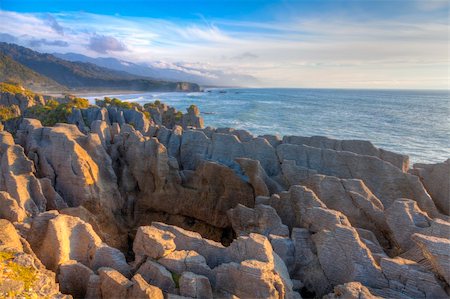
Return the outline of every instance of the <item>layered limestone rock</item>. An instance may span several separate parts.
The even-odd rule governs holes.
[[[47,270],[40,260],[36,257],[26,241],[18,234],[14,226],[8,221],[0,218],[0,297],[9,298],[62,298],[63,296],[59,291],[58,285],[55,281],[55,273]]]
[[[383,298],[374,295],[370,293],[370,290],[358,282],[351,282],[341,285],[337,285],[339,286],[334,287],[334,292],[327,295],[322,298],[324,299],[379,299]]]
[[[26,156],[24,150],[20,145],[16,145],[11,134],[3,130],[0,134],[0,190],[5,192],[2,197],[8,201],[1,204],[2,208],[0,213],[8,216],[10,220],[20,219],[23,220],[25,215],[34,215],[45,210],[47,200],[44,195],[40,182],[36,177],[34,173],[35,171],[33,162]],[[13,199],[16,203],[12,203]]]
[[[54,127],[41,127],[39,123],[24,123],[19,132],[20,138],[24,143],[27,154],[34,162],[37,172],[40,176],[50,179],[55,189],[61,196],[69,207],[85,206],[94,216],[104,234],[108,236],[107,242],[116,247],[124,247],[126,241],[120,233],[120,220],[114,217],[120,210],[124,204],[117,186],[117,180],[110,157],[103,146],[97,134],[91,134],[85,135],[79,131],[75,125],[58,124]]]
[[[360,155],[350,152],[317,148],[304,145],[285,144],[278,145],[277,151],[280,161],[291,160],[295,161],[297,166],[315,170],[321,174],[338,177],[344,179],[360,179],[378,198],[383,204],[385,208],[389,207],[396,198],[409,198],[415,200],[421,209],[427,213],[432,217],[442,217],[431,198],[421,183],[418,177],[404,172],[390,163],[373,156]]]
[[[428,215],[419,209],[416,202],[408,199],[398,199],[385,211],[387,223],[392,233],[392,236],[399,253],[407,252],[407,258],[419,261],[423,256],[417,256],[416,245],[412,238],[413,234],[418,233],[441,238],[448,238],[450,235],[450,223],[440,219],[432,219],[427,216]]]
[[[284,136],[282,142],[288,144],[305,145],[318,148],[326,149],[330,149],[338,151],[347,151],[362,155],[367,155],[377,157],[390,163],[405,172],[409,169],[409,156],[399,154],[375,147],[370,141],[360,140],[338,140],[320,136],[305,137],[297,136]]]
[[[448,159],[444,162],[435,164],[420,164],[418,163],[413,165],[412,173],[418,175],[423,183],[428,192],[433,199],[437,207],[446,215],[450,215],[450,159]]]
[[[19,108],[19,115],[23,113],[27,108],[37,105],[44,105],[45,103],[43,96],[35,94],[27,94],[23,88],[24,93],[15,93],[4,91],[0,91],[0,106],[10,107],[15,106]]]
[[[419,234],[415,234],[411,237],[417,244],[421,250],[426,259],[432,264],[434,271],[438,274],[450,285],[450,240],[447,238],[441,238]]]
[[[35,217],[27,234],[27,239],[36,254],[45,266],[52,271],[56,271],[62,263],[64,264],[72,260],[80,263],[94,270],[107,266],[114,268],[126,275],[130,275],[130,268],[126,262],[123,253],[116,249],[110,247],[103,243],[99,236],[94,231],[91,225],[79,219],[79,218],[61,214],[55,211],[50,211],[39,215]],[[52,252],[52,254],[47,253]]]
[[[391,232],[389,227],[386,222],[384,211],[384,207],[380,200],[367,188],[363,181],[354,179],[340,179],[335,177],[320,175],[314,175],[304,180],[301,183],[312,190],[328,208],[341,212],[346,215],[352,226],[365,229],[374,233],[378,240],[387,248],[391,239]]]
[[[254,234],[244,237],[240,237],[227,247],[213,241],[202,238],[199,234],[161,223],[154,223],[150,231],[155,229],[168,233],[168,238],[174,241],[176,246],[175,250],[153,261],[147,260],[138,271],[148,282],[155,284],[168,292],[174,292],[173,282],[167,274],[167,270],[180,276],[179,284],[180,288],[180,294],[184,296],[193,296],[201,298],[211,298],[212,294],[221,294],[219,297],[225,294],[242,297],[263,298],[301,298],[292,289],[292,283],[285,265],[282,261],[273,251],[268,239],[261,235]],[[146,235],[154,241],[164,243],[161,239],[161,233]],[[138,239],[134,244],[143,242]]]
[[[168,155],[166,147],[155,138],[143,137],[139,132],[132,130],[126,135],[116,136],[113,150],[117,168],[121,169],[122,186],[121,187],[126,194],[130,212],[140,224],[149,224],[153,219],[146,220],[145,211],[161,212],[194,218],[219,228],[230,226],[226,214],[227,210],[239,203],[253,207],[254,199],[253,187],[234,171],[224,165],[207,161],[201,161],[195,171],[180,171],[176,160]]]

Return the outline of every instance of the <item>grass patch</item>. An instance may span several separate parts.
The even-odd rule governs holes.
[[[173,272],[171,272],[172,278],[175,284],[176,288],[179,288],[179,282],[181,275],[177,273]]]
[[[9,251],[0,251],[0,282],[7,279],[23,283],[24,291],[28,292],[35,282],[37,278],[37,271],[31,267],[21,266],[23,265],[18,264],[13,261],[15,254]],[[27,294],[17,294],[12,291],[7,294],[7,296],[13,298],[17,296],[24,295],[20,297],[28,298]]]
[[[0,121],[4,122],[9,120],[15,118],[16,116],[15,110],[11,107],[5,106],[0,106]]]

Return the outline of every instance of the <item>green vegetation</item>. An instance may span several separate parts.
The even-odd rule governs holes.
[[[179,282],[181,275],[177,273],[173,272],[171,272],[172,278],[175,284],[176,288],[179,288]]]
[[[175,113],[175,120],[180,121],[182,119],[183,115],[184,114],[180,111],[179,111]]]
[[[67,118],[71,113],[73,108],[85,108],[89,107],[89,103],[87,99],[80,98],[72,98],[66,103],[61,104],[54,100],[47,101],[46,105],[37,105],[29,108],[24,112],[25,117],[31,118],[35,118],[41,121],[44,126],[53,126],[57,123],[67,123]]]
[[[200,89],[198,85],[194,83],[187,83],[163,81],[131,74],[102,67],[89,63],[73,62],[58,58],[53,55],[40,53],[27,48],[12,44],[0,42],[0,55],[9,61],[2,63],[7,66],[2,68],[0,63],[0,81],[4,81],[7,78],[17,79],[18,82],[27,82],[43,87],[31,89],[50,90],[51,86],[56,86],[61,91],[68,88],[83,89],[138,90],[147,91],[175,91],[180,90],[180,86],[184,87],[183,91],[199,91]],[[26,84],[24,85],[28,87],[33,87]]]
[[[151,116],[149,112],[147,111],[143,111],[143,113],[148,120],[152,119],[151,118]]]
[[[7,121],[16,117],[15,109],[12,107],[4,106],[0,106],[0,121],[3,122]]]
[[[18,264],[13,260],[16,255],[12,252],[4,251],[0,251],[0,281],[7,279],[23,283],[24,289],[25,292],[29,291],[35,282],[37,278],[37,271],[32,268],[33,267],[28,267]],[[31,298],[28,293],[23,293],[19,294],[13,291],[11,291],[6,294],[8,298],[22,297],[27,298]]]
[[[133,109],[133,107],[136,107],[141,109],[141,106],[140,105],[136,103],[130,102],[121,101],[120,99],[114,98],[105,97],[104,100],[100,100],[96,99],[96,105],[100,106],[101,107],[111,106],[123,109]]]
[[[157,107],[161,106],[161,101],[157,100],[156,100],[152,103],[148,103],[144,104],[144,108],[146,109],[153,108],[159,108]]]
[[[188,109],[192,109],[193,110],[197,109],[197,106],[193,104],[191,105],[190,105]]]
[[[19,93],[24,94],[27,96],[31,96],[31,97],[35,96],[35,93],[31,92],[32,91],[27,90],[18,84],[11,81],[7,82],[0,82],[0,92],[8,92],[13,94],[17,94]]]
[[[1,53],[0,54],[0,81],[3,81],[17,85],[20,84],[28,88],[35,90],[64,90],[64,88],[54,81],[44,76],[37,73],[14,60],[10,57]]]

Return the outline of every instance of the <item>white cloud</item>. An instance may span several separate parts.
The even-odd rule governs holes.
[[[352,19],[323,19],[317,18],[284,20],[279,22],[264,23],[220,20],[183,23],[151,18],[130,18],[118,16],[107,16],[84,13],[62,13],[53,15],[54,21],[50,24],[46,15],[28,14],[0,11],[0,19],[9,20],[0,24],[0,33],[9,33],[25,45],[32,37],[49,41],[38,50],[51,52],[62,50],[50,44],[56,40],[70,44],[69,51],[96,57],[107,52],[89,47],[94,36],[105,36],[114,42],[115,49],[124,50],[107,53],[117,58],[163,66],[208,76],[219,76],[218,69],[225,73],[236,73],[255,76],[268,86],[337,87],[368,87],[443,88],[448,87],[448,21],[429,18],[414,19],[402,18],[381,21],[368,19],[363,22]],[[64,29],[63,35],[55,29],[55,24]]]

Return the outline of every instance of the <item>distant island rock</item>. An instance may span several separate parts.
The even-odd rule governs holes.
[[[198,107],[192,106],[184,113],[157,101],[143,106],[110,98],[99,99],[94,106],[78,97],[54,98],[35,94],[18,86],[3,83],[0,100],[0,117],[4,129],[0,134],[0,269],[9,269],[0,273],[0,296],[44,296],[59,298],[65,294],[78,298],[427,298],[449,298],[449,242],[450,160],[435,164],[417,164],[410,168],[408,157],[378,148],[368,141],[354,140],[336,140],[324,137],[278,136],[271,135],[255,136],[243,129],[205,127]]]

